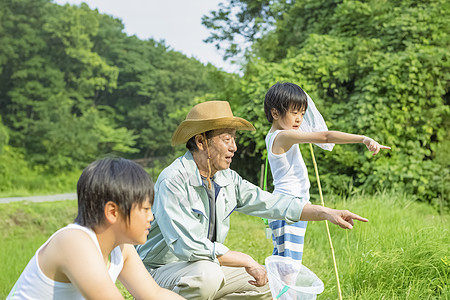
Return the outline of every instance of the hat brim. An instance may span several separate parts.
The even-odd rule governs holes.
[[[172,146],[181,144],[185,144],[189,139],[196,135],[207,131],[225,128],[232,128],[238,130],[243,130],[254,131],[255,129],[251,123],[244,119],[237,117],[225,117],[221,118],[206,120],[184,120],[178,127],[175,131],[172,138]]]

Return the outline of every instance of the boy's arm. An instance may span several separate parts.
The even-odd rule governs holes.
[[[119,276],[119,280],[136,299],[184,299],[183,297],[169,290],[160,287],[154,280],[144,266],[135,249],[132,245],[124,244],[123,248],[124,266]]]
[[[382,149],[390,149],[390,147],[384,146],[372,139],[368,137],[360,135],[346,133],[338,131],[309,132],[305,132],[298,130],[284,130],[275,137],[272,150],[274,154],[281,154],[287,152],[293,144],[308,143],[332,143],[336,144],[359,143],[364,143],[369,150],[375,155]]]
[[[55,273],[64,274],[86,299],[123,299],[123,297],[111,279],[98,249],[90,237],[85,233],[79,230],[65,230],[57,235],[52,241],[53,245],[49,244],[49,251],[45,254],[52,257],[47,259],[54,261],[57,267]]]

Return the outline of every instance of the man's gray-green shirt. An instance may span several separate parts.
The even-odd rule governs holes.
[[[305,199],[280,194],[274,195],[264,191],[253,184],[243,179],[234,171],[230,169],[217,172],[214,177],[214,182],[220,186],[220,191],[216,200],[216,241],[212,242],[208,239],[209,219],[210,212],[208,195],[203,185],[199,171],[191,153],[187,151],[185,155],[177,159],[161,173],[155,185],[155,199],[152,209],[155,219],[151,224],[151,228],[146,243],[136,248],[140,256],[147,268],[156,268],[172,262],[206,260],[218,262],[217,257],[223,255],[229,250],[223,243],[228,233],[230,226],[230,214],[235,210],[248,215],[266,218],[285,220],[289,223],[299,221],[303,206],[309,202]]]

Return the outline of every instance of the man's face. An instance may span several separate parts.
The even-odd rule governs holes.
[[[232,161],[232,158],[237,150],[237,147],[235,142],[236,134],[236,129],[229,129],[222,129],[214,130],[212,138],[208,140],[209,151],[210,157],[211,170],[211,174],[215,174],[217,171],[224,170],[229,168]]]

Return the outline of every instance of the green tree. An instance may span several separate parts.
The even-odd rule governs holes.
[[[1,115],[0,117],[0,155],[3,151],[3,149],[7,144],[8,146],[9,138],[9,137],[7,129],[2,123],[1,120]]]
[[[219,10],[213,11],[208,15],[202,16],[202,24],[211,30],[211,35],[204,41],[208,43],[213,43],[217,49],[224,50],[224,58],[227,59],[247,51],[250,44],[261,38],[267,32],[272,28],[274,21],[282,8],[278,7],[282,3],[265,0],[231,0],[219,3]]]
[[[185,116],[176,112],[181,109],[192,106],[196,98],[208,93],[216,92],[222,89],[222,84],[229,76],[210,65],[205,66],[194,58],[188,58],[184,55],[171,49],[162,41],[158,42],[151,39],[143,41],[134,36],[113,35],[113,28],[118,26],[112,18],[102,20],[94,49],[108,61],[112,62],[119,68],[118,87],[113,90],[100,92],[96,98],[96,103],[110,106],[118,112],[120,124],[128,128],[132,128],[138,137],[136,143],[140,151],[134,155],[138,157],[164,157],[174,154],[174,150],[170,144],[172,135],[176,127]]]
[[[39,165],[51,172],[69,168],[79,168],[98,156],[112,152],[137,158],[169,156],[175,152],[170,144],[172,132],[183,117],[179,112],[197,102],[196,98],[223,90],[221,85],[231,77],[210,65],[205,66],[194,58],[189,58],[165,45],[164,41],[142,40],[125,34],[120,20],[91,9],[85,4],[59,6],[48,0],[3,0],[0,4],[0,41],[2,45],[0,52],[0,95],[1,115],[11,137],[11,146],[21,150],[31,165]]]
[[[329,129],[368,135],[391,147],[391,151],[372,157],[363,154],[363,146],[336,146],[333,153],[317,152],[320,167],[325,185],[336,190],[347,190],[353,185],[371,191],[382,189],[402,189],[417,195],[422,200],[435,201],[448,197],[448,163],[441,162],[443,156],[450,160],[444,146],[449,135],[448,121],[449,117],[450,59],[449,55],[450,29],[447,24],[450,14],[450,2],[441,0],[427,1],[339,1],[325,0],[319,1],[305,0],[301,1],[273,1],[269,4],[278,14],[271,14],[273,29],[253,40],[252,50],[241,85],[241,92],[235,96],[240,98],[240,105],[236,107],[239,114],[248,117],[257,127],[257,134],[244,134],[241,143],[247,147],[253,156],[262,157],[264,152],[264,135],[269,127],[263,112],[263,101],[266,90],[277,81],[289,81],[299,84],[310,94],[327,121]],[[256,22],[258,13],[244,12]],[[257,164],[253,170],[260,170]],[[244,4],[248,1],[238,1]]]
[[[5,125],[10,129],[11,145],[24,150],[28,160],[34,164],[40,164],[51,170],[58,170],[83,166],[97,156],[110,151],[125,153],[134,152],[135,137],[131,131],[118,127],[113,118],[114,112],[97,107],[93,101],[97,91],[114,89],[117,83],[117,68],[109,65],[96,53],[92,51],[93,46],[92,39],[97,33],[98,26],[97,13],[89,9],[87,5],[75,6],[60,6],[47,1],[11,0],[0,3],[2,31],[3,50],[0,68],[0,79],[2,83],[0,91],[1,111]]]

